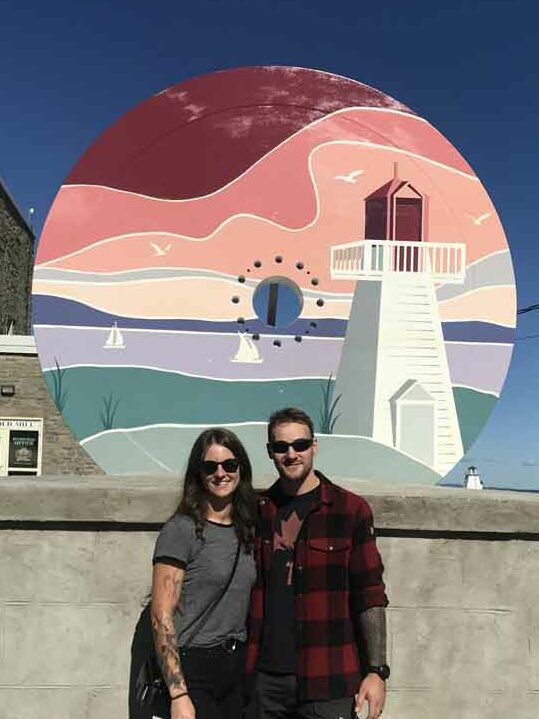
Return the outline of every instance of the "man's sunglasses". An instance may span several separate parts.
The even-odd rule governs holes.
[[[222,462],[218,462],[211,460],[205,460],[201,462],[201,467],[203,471],[206,475],[214,474],[217,470],[218,466],[222,466],[223,470],[228,473],[233,473],[237,471],[240,464],[237,458],[231,458],[225,460]]]
[[[267,444],[268,448],[272,453],[279,454],[286,454],[291,446],[295,452],[303,452],[310,448],[313,444],[313,438],[300,438],[291,442],[281,441],[274,441]]]

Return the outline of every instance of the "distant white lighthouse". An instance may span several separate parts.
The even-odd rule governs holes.
[[[450,377],[435,290],[436,283],[463,283],[465,274],[465,244],[428,242],[428,199],[406,180],[399,179],[396,164],[393,179],[365,199],[365,240],[331,247],[331,275],[333,279],[358,279],[336,379],[333,397],[339,397],[339,416],[335,424],[334,433],[365,436],[410,455],[444,476],[463,455],[462,442]]]
[[[478,490],[482,490],[484,487],[482,480],[476,467],[470,466],[467,470],[464,480],[464,485],[466,489]]]

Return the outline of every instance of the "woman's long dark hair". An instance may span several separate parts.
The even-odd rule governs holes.
[[[187,515],[195,521],[197,537],[202,537],[208,501],[208,493],[201,465],[210,446],[215,444],[228,448],[239,462],[240,479],[232,498],[231,518],[239,541],[247,552],[252,551],[256,518],[256,496],[252,486],[252,467],[245,449],[236,434],[225,428],[215,427],[203,431],[195,441],[191,450],[184,478],[183,494],[176,513]]]

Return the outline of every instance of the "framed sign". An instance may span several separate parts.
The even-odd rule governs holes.
[[[43,418],[0,418],[0,476],[32,475],[36,476],[41,475],[43,424]]]

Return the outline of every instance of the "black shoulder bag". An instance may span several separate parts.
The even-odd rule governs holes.
[[[135,695],[137,703],[140,707],[153,705],[158,699],[168,699],[168,688],[161,672],[155,650],[152,631],[148,657],[141,666],[135,681]],[[232,569],[226,583],[204,609],[184,628],[183,633],[189,630],[200,620],[200,624],[184,645],[184,649],[190,646],[195,636],[204,626],[228,590],[230,586],[238,565],[241,548],[241,544],[238,538],[237,547]]]

